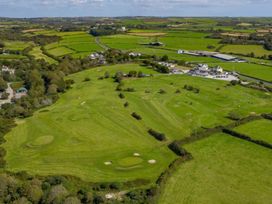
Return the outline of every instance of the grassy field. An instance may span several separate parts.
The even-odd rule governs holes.
[[[262,79],[268,81],[272,81],[272,67],[261,65],[245,63],[218,63],[216,64],[210,64],[213,65],[218,65],[222,67],[226,70],[231,71],[235,71],[240,73],[246,75],[260,79]]]
[[[163,204],[182,203],[267,203],[271,203],[272,181],[271,173],[272,169],[272,161],[271,163],[272,154],[271,150],[259,146],[245,141],[222,134],[218,134],[197,142],[184,146],[188,151],[192,153],[194,159],[182,165],[178,169],[167,182],[159,203]]]
[[[271,96],[261,92],[237,86],[226,86],[226,82],[182,75],[160,75],[149,69],[133,64],[123,64],[92,69],[69,76],[76,82],[72,89],[63,94],[57,103],[36,113],[31,117],[23,121],[5,137],[7,141],[4,146],[7,151],[7,170],[14,171],[24,170],[31,173],[44,175],[53,174],[65,174],[74,175],[89,181],[125,181],[140,178],[154,180],[167,166],[174,156],[163,143],[157,141],[146,132],[150,127],[165,134],[168,139],[180,139],[203,127],[211,127],[222,124],[227,124],[231,122],[226,117],[228,113],[234,111],[244,116],[248,115],[253,111],[257,113],[267,112],[272,109]],[[111,78],[98,81],[98,76],[103,76],[105,71],[109,71],[112,75],[119,70],[127,72],[131,70],[142,71],[148,74],[154,74],[154,76],[138,79],[124,79],[124,88],[134,88],[136,92],[124,92],[125,99],[120,99],[115,89],[116,85]],[[183,89],[185,84],[199,88],[201,92],[197,94]],[[143,119],[139,122],[131,116],[132,111],[140,114]],[[133,153],[138,153],[142,156],[137,159],[133,157]],[[149,164],[148,160],[157,160],[156,164]],[[90,82],[83,82],[86,77],[91,78]],[[129,106],[124,109],[124,102],[129,102]],[[164,94],[159,93],[160,88],[164,90]],[[181,89],[181,93],[176,93],[177,89]]]
[[[215,48],[219,46],[219,40],[212,39],[206,38],[207,34],[203,33],[194,32],[186,31],[171,31],[157,38],[160,41],[164,43],[164,47],[176,51],[179,49],[191,50],[210,50],[207,48],[209,45],[214,46],[214,49],[209,49],[211,50],[215,50]],[[143,30],[144,35],[133,36],[131,35],[119,35],[107,36],[101,37],[101,42],[113,48],[122,49],[126,50],[140,48],[145,48],[144,44],[147,44],[155,40],[157,36],[150,36],[150,32],[146,32]],[[139,29],[133,34],[141,33]],[[156,35],[156,32],[152,33]]]
[[[254,139],[261,140],[265,141],[271,144],[272,144],[272,121],[263,119],[263,120],[254,121],[238,127],[233,130],[246,135],[249,136]]]
[[[36,34],[55,35],[60,36],[62,39],[58,42],[50,44],[45,46],[45,49],[51,54],[58,57],[69,54],[73,56],[74,57],[80,57],[78,56],[85,57],[89,55],[89,54],[93,52],[102,50],[95,42],[94,37],[85,32],[66,32],[46,31],[41,31],[36,33]]]
[[[17,41],[5,41],[4,43],[5,49],[12,50],[16,50],[21,51],[28,47],[29,46],[33,44],[34,43],[29,42]]]
[[[47,62],[51,64],[57,63],[57,61],[53,59],[42,53],[42,51],[40,47],[35,47],[28,53],[31,55],[32,55],[37,59],[43,59]]]
[[[118,96],[112,79],[102,80],[96,78],[105,72],[98,68],[69,76],[77,82],[72,89],[62,96],[57,103],[50,107],[40,111],[24,121],[19,121],[19,125],[10,133],[6,136],[7,142],[4,146],[8,152],[6,157],[7,163],[7,169],[13,171],[25,170],[33,174],[39,174],[43,175],[54,174],[65,174],[77,176],[87,181],[126,181],[139,178],[154,180],[164,169],[175,156],[172,152],[152,137],[148,135],[147,130],[143,123],[136,120],[130,116],[130,110],[123,107],[124,102]],[[117,65],[119,66],[107,67],[105,70],[114,71],[121,69],[128,71],[132,69],[141,70],[148,74],[154,71],[145,69],[136,65]],[[91,78],[91,82],[83,82],[84,78],[88,76]],[[156,159],[157,164],[149,164],[148,160]],[[140,157],[134,158],[133,153],[139,153]],[[111,166],[106,162],[112,162]]]
[[[6,54],[0,54],[0,61],[1,59],[4,60],[11,60],[18,59],[22,59],[26,58],[26,57],[22,55],[8,54],[4,55]]]
[[[221,50],[221,52],[230,53],[238,54],[242,54],[246,55],[252,53],[252,52],[254,53],[256,57],[260,57],[266,55],[272,55],[272,51],[265,50],[262,45],[225,45]]]

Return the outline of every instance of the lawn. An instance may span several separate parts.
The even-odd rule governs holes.
[[[184,146],[188,151],[192,153],[194,159],[193,160],[181,165],[175,173],[168,180],[160,199],[160,204],[185,203],[267,203],[271,203],[272,181],[271,173],[272,171],[272,151],[254,144],[222,134],[217,134],[203,140]]]
[[[32,55],[37,59],[43,59],[47,62],[51,64],[57,63],[57,61],[53,59],[42,53],[42,52],[41,48],[37,46],[38,47],[34,47],[29,53],[31,55]]]
[[[254,121],[238,127],[233,130],[246,135],[254,139],[258,140],[262,140],[272,144],[272,121],[270,120],[263,119],[263,120]]]
[[[231,123],[226,117],[228,113],[234,111],[244,116],[248,115],[253,111],[257,113],[265,113],[272,109],[271,97],[262,92],[238,86],[227,86],[226,82],[182,75],[161,75],[150,69],[133,64],[124,64],[91,69],[69,76],[75,83],[72,89],[63,94],[55,104],[36,113],[31,117],[24,120],[4,138],[8,141],[3,145],[7,152],[6,158],[7,164],[7,170],[14,172],[24,170],[32,174],[48,175],[55,174],[65,174],[77,176],[88,181],[124,181],[142,178],[154,181],[176,156],[168,150],[165,143],[158,142],[146,132],[150,128],[165,134],[168,140],[183,138],[202,127],[213,127],[217,125]],[[115,90],[117,85],[111,78],[98,81],[98,77],[103,76],[105,71],[109,71],[112,76],[118,69],[127,73],[131,70],[141,71],[147,74],[153,74],[153,77],[148,77],[137,79],[124,79],[124,88],[134,88],[136,92],[123,92],[125,98],[121,100]],[[199,88],[201,92],[197,94],[183,89],[185,84]],[[130,115],[134,112],[143,117],[139,122]],[[134,153],[139,153],[140,157],[134,158]],[[148,163],[149,160],[156,160],[155,164]],[[87,82],[83,82],[86,77],[92,79]],[[123,107],[125,102],[129,103],[128,108]],[[160,88],[164,90],[164,94],[159,93]],[[181,93],[176,93],[177,89],[181,89]]]
[[[235,71],[242,74],[264,80],[268,81],[272,81],[272,67],[268,66],[255,64],[245,63],[219,63],[210,65],[219,65],[225,69],[226,70],[231,71]]]
[[[225,45],[221,50],[221,52],[231,53],[238,54],[242,54],[246,55],[252,53],[252,52],[254,53],[256,57],[261,57],[265,55],[272,55],[272,51],[265,50],[262,45]]]

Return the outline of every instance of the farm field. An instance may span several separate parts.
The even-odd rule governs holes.
[[[42,31],[37,33],[43,33],[46,35],[57,35],[63,38],[58,42],[46,45],[45,48],[49,53],[53,55],[58,57],[69,54],[75,57],[81,56],[83,57],[87,56],[91,53],[93,52],[102,50],[95,42],[94,37],[85,32],[66,32]]]
[[[179,75],[160,75],[150,69],[133,64],[126,64],[95,68],[72,75],[68,77],[76,82],[72,89],[61,96],[57,103],[36,113],[31,117],[19,122],[19,125],[6,135],[7,142],[3,145],[7,152],[6,158],[7,163],[6,168],[10,171],[17,171],[24,170],[32,174],[46,175],[61,174],[74,175],[88,181],[104,182],[111,181],[126,181],[140,178],[154,181],[159,175],[176,156],[164,144],[157,141],[146,132],[150,128],[165,133],[168,140],[180,139],[203,127],[212,127],[216,125],[231,123],[226,117],[230,111],[238,112],[244,116],[253,111],[257,113],[267,112],[272,109],[271,97],[261,92],[237,86],[226,86],[226,82]],[[155,76],[138,79],[124,79],[124,88],[134,88],[136,92],[124,92],[125,99],[120,99],[115,89],[116,85],[112,79],[97,80],[98,76],[103,76],[105,71],[109,71],[112,75],[119,70],[126,72],[137,70],[147,74],[151,74]],[[200,93],[196,94],[182,89],[185,84],[200,88]],[[132,111],[140,114],[143,119],[139,122],[131,116]],[[141,157],[136,159],[132,156],[135,152],[140,153]],[[149,164],[147,160],[156,160],[156,164]],[[83,82],[86,77],[91,78],[90,82]],[[129,107],[124,108],[125,101],[129,102]],[[165,90],[165,94],[158,93],[160,89]],[[174,92],[178,89],[182,90],[180,94]],[[104,162],[111,162],[111,165],[105,165]]]
[[[238,132],[246,135],[252,138],[252,139],[261,140],[265,141],[271,144],[272,144],[272,121],[270,120],[263,119],[263,120],[254,121],[249,123],[235,128],[234,130]]]
[[[0,54],[0,59],[7,60],[22,59],[26,58],[26,57],[22,55],[8,54]]]
[[[212,65],[218,65],[222,67],[226,70],[231,71],[235,71],[248,76],[264,80],[268,81],[272,81],[272,67],[268,66],[255,64],[245,63],[219,63],[215,64],[209,64]]]
[[[194,159],[179,166],[177,171],[168,179],[160,199],[160,204],[185,203],[228,203],[232,202],[237,203],[269,203],[271,199],[272,183],[271,173],[272,165],[271,160],[272,154],[271,150],[259,146],[233,137],[222,134],[218,134],[188,145],[184,146],[186,150],[192,153]]]
[[[12,50],[16,50],[21,51],[28,47],[29,46],[34,44],[30,42],[16,41],[5,41],[4,43],[5,49]]]
[[[212,39],[206,38],[207,34],[195,32],[185,31],[170,31],[158,38],[158,40],[164,43],[164,47],[170,49],[177,52],[178,49],[193,50],[210,50],[206,47],[210,46],[214,46],[214,51],[218,45],[219,40]],[[113,48],[119,49],[123,49],[127,50],[130,49],[143,48],[148,46],[143,45],[153,41],[157,38],[153,36],[148,32],[143,31],[145,34],[145,36],[141,35],[139,36],[140,31],[138,30],[134,34],[138,34],[138,36],[126,35],[119,35],[107,36],[101,37],[101,42]],[[152,33],[155,35],[157,32]],[[149,35],[148,38],[146,35]]]
[[[226,45],[220,50],[221,52],[237,54],[242,54],[246,55],[252,53],[252,52],[254,53],[256,57],[261,57],[265,55],[267,55],[267,56],[272,54],[272,51],[265,50],[262,45]]]
[[[58,63],[57,62],[57,61],[53,59],[42,53],[42,52],[41,48],[37,46],[38,47],[34,47],[29,53],[31,55],[32,55],[37,59],[43,59],[50,64]]]

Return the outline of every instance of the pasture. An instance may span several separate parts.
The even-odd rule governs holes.
[[[252,139],[261,140],[265,141],[271,144],[272,144],[272,121],[270,120],[263,119],[263,120],[254,121],[238,127],[233,130],[246,135],[252,138]]]
[[[238,72],[239,73],[252,77],[268,81],[272,81],[272,67],[268,66],[248,63],[228,63],[224,62],[226,63],[222,63],[210,64],[211,65],[218,65],[225,69],[225,70]]]
[[[16,41],[5,41],[4,43],[5,49],[10,50],[16,50],[21,51],[33,44],[32,42]]]
[[[58,42],[49,44],[45,46],[45,49],[51,54],[57,57],[60,57],[68,54],[74,57],[79,57],[77,56],[85,57],[94,52],[102,50],[95,42],[94,37],[85,32],[66,32],[46,31],[42,31],[37,33],[42,33],[46,35],[56,35],[61,37],[62,39]]]
[[[259,146],[233,137],[222,134],[218,134],[188,145],[184,146],[186,150],[192,153],[194,159],[179,166],[177,171],[168,179],[160,199],[160,204],[185,203],[268,203],[271,201],[272,181],[271,174],[272,164],[271,162],[272,154],[271,150]]]
[[[264,49],[262,45],[226,45],[219,51],[227,53],[240,54],[247,55],[252,53],[253,52],[256,57],[261,57],[265,55],[272,55],[272,51],[271,51]]]
[[[44,54],[43,53],[40,47],[39,46],[35,47],[28,53],[33,56],[37,59],[43,59],[50,64],[58,63],[57,62],[57,61],[51,58]]]

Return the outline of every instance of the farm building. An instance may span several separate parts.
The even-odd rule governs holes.
[[[14,99],[19,99],[25,96],[27,96],[28,90],[26,88],[22,87],[18,89],[17,89],[14,97],[16,98]]]
[[[215,58],[216,58],[226,61],[234,61],[238,59],[237,57],[231,55],[221,54],[219,53],[212,56]]]

